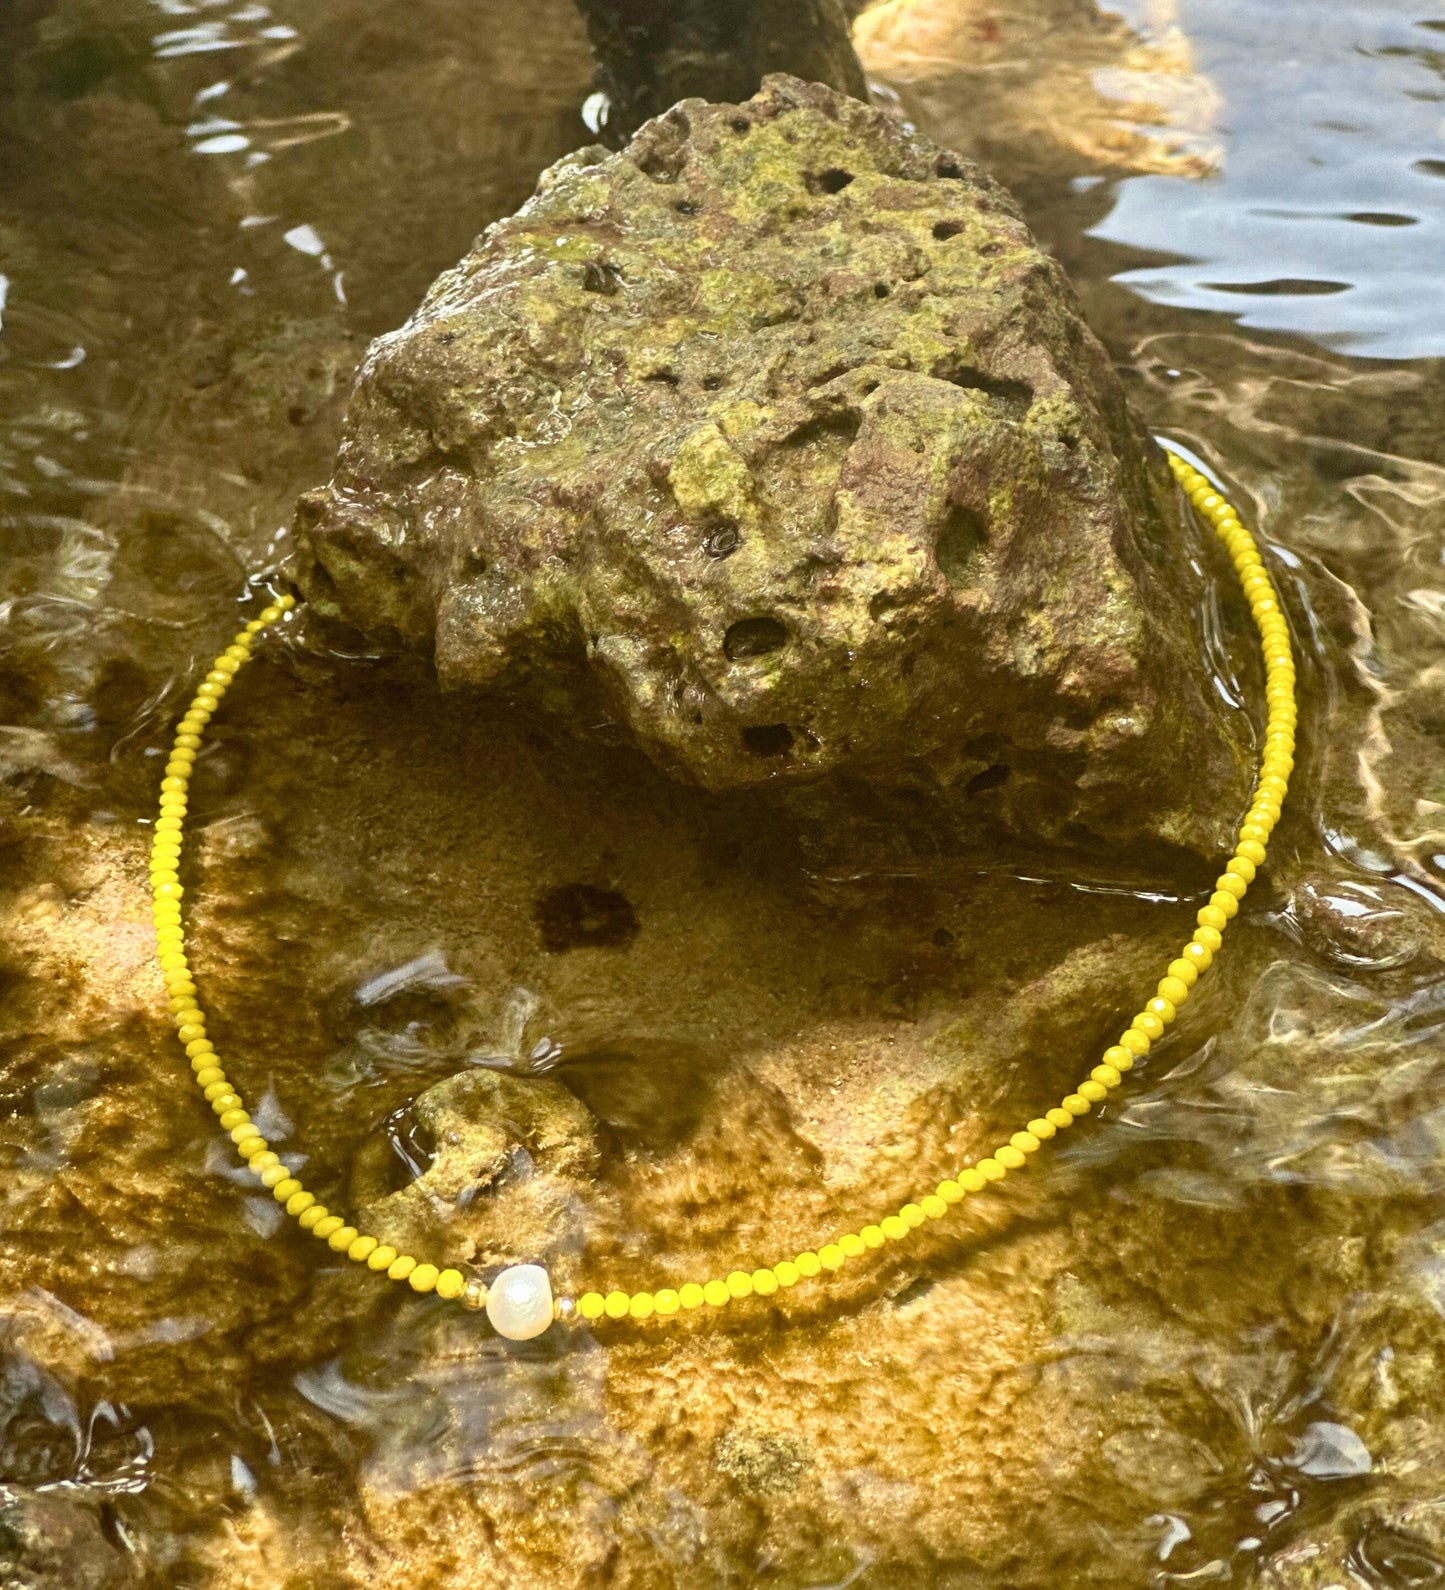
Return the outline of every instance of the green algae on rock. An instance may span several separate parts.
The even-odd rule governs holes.
[[[777,784],[801,813],[816,850],[832,860],[929,855],[987,835],[1110,853],[1220,848],[1248,781],[1241,715],[1225,710],[1199,666],[1203,548],[1187,545],[1163,466],[1057,267],[1032,241],[1010,198],[982,173],[885,115],[820,86],[776,76],[746,105],[684,103],[645,127],[621,155],[586,148],[545,172],[535,197],[436,282],[406,327],[374,343],[357,382],[332,482],[301,501],[296,575],[317,610],[433,656],[443,688],[477,687],[537,702],[584,732],[621,726],[665,770],[715,791]]]

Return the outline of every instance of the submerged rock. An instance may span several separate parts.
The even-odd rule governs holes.
[[[1154,449],[1056,265],[1034,244],[1009,196],[975,168],[840,93],[777,76],[746,105],[683,104],[646,126],[623,154],[583,149],[543,174],[536,197],[438,280],[408,324],[373,344],[354,393],[333,481],[301,502],[296,575],[318,611],[433,655],[444,688],[477,687],[538,701],[582,733],[624,730],[663,768],[712,790],[786,786],[826,858],[848,862],[950,851],[985,833],[1118,855],[1123,845],[1217,850],[1247,788],[1239,715],[1224,711],[1203,662],[1204,565]]]

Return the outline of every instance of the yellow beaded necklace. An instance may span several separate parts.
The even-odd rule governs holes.
[[[765,1297],[862,1259],[950,1212],[950,1207],[1025,1168],[1032,1155],[1108,1095],[1167,1028],[1222,944],[1222,935],[1265,857],[1292,771],[1296,721],[1295,674],[1286,622],[1254,538],[1208,479],[1173,451],[1169,467],[1197,510],[1210,521],[1231,556],[1262,640],[1268,716],[1258,779],[1234,849],[1208,903],[1197,912],[1197,928],[1146,1004],[1077,1089],[973,1166],[957,1171],[915,1202],[818,1247],[764,1267],[649,1292],[589,1291],[578,1299],[553,1298],[545,1269],[535,1263],[508,1267],[488,1284],[422,1261],[360,1231],[316,1201],[267,1144],[229,1081],[207,1032],[185,948],[179,870],[189,782],[204,730],[236,673],[251,658],[254,639],[296,604],[287,595],[262,611],[217,658],[180,723],[165,771],[150,865],[159,958],[173,1018],[199,1085],[244,1162],[302,1229],[373,1272],[471,1308],[485,1308],[497,1332],[517,1340],[539,1335],[555,1320],[644,1321],[707,1307],[717,1309],[754,1294]]]

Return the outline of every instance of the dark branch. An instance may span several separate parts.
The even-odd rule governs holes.
[[[742,101],[757,91],[765,74],[778,71],[822,83],[866,99],[865,75],[851,43],[847,0],[576,0],[587,23],[598,65],[597,84],[610,101],[605,131],[610,142],[621,143],[646,120],[684,98],[699,97],[716,102]]]

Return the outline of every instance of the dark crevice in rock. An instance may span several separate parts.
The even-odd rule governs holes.
[[[741,620],[729,627],[724,638],[723,649],[729,660],[738,661],[769,655],[783,648],[788,643],[788,630],[780,620],[764,615]]]
[[[622,894],[587,884],[576,883],[552,889],[537,902],[536,917],[544,948],[550,953],[560,953],[579,948],[616,948],[630,942],[640,930],[632,905]]]
[[[747,727],[742,732],[743,743],[749,751],[758,756],[772,758],[784,756],[794,747],[795,737],[787,724],[778,724]]]

